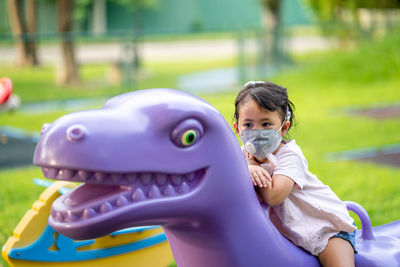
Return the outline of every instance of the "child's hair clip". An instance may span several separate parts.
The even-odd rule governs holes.
[[[287,108],[286,117],[286,121],[289,121],[291,117],[291,113],[289,109],[289,107]]]
[[[249,87],[247,86],[254,87],[258,85],[261,85],[265,83],[265,81],[251,81],[247,82],[244,86],[245,87]]]

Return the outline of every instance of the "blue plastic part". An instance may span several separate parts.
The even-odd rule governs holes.
[[[73,191],[73,189],[65,187],[60,187],[62,188],[58,188],[60,189],[58,190],[61,195],[62,195],[71,191],[72,189]]]
[[[61,234],[57,234],[57,240],[54,240],[55,232],[50,226],[47,226],[41,237],[37,241],[26,247],[11,249],[9,253],[9,258],[24,260],[48,262],[69,262],[87,260],[109,257],[142,249],[153,246],[166,241],[166,237],[164,233],[161,233],[142,240],[119,246],[107,248],[82,251],[77,251],[78,248],[93,244],[95,240],[76,241]],[[142,231],[151,228],[157,228],[155,227],[138,227],[137,229],[133,228],[126,229],[113,233],[115,235],[123,234],[133,232]],[[48,250],[54,243],[59,250]]]
[[[37,178],[33,178],[34,184],[44,187],[46,187],[46,188],[53,184],[54,183],[43,179]],[[58,190],[60,194],[64,194],[72,190],[71,188],[62,187]]]
[[[77,252],[76,248],[92,244],[95,240],[75,241],[63,235],[59,234],[55,245],[60,249],[57,251],[49,251],[48,248],[54,243],[54,230],[48,225],[42,236],[34,243],[27,247],[10,250],[10,258],[29,260],[46,261],[53,261],[51,259],[56,258],[54,261],[72,261],[68,258],[75,258],[76,254],[83,255],[89,259],[107,257],[102,255],[99,256],[99,253],[106,253],[105,255],[111,256],[155,245],[166,240],[165,234],[163,233],[146,239],[122,246],[99,250],[84,251]],[[120,230],[109,234],[112,236],[141,232],[152,229],[159,228],[161,226],[144,226],[142,227],[133,227]],[[34,184],[44,187],[50,187],[54,182],[38,178],[33,178]],[[43,248],[49,255],[44,256],[49,259],[50,260],[43,260],[43,256],[37,257],[37,252],[41,252]],[[60,194],[67,193],[73,189],[69,188],[63,187],[59,189]],[[65,258],[65,260],[60,260],[60,258]],[[60,255],[65,253],[65,255]]]
[[[145,226],[141,227],[133,227],[124,229],[111,233],[112,236],[115,236],[123,234],[127,234],[137,232],[144,232],[142,231],[158,228],[162,227],[160,226]]]
[[[53,184],[54,183],[43,179],[37,178],[33,178],[33,181],[35,185],[40,185],[38,186],[46,187],[46,188]]]
[[[36,132],[29,132],[23,129],[7,126],[0,126],[0,132],[1,132],[10,137],[12,137],[16,139],[24,139],[29,138],[35,143],[37,143],[39,141],[40,137],[40,133]]]

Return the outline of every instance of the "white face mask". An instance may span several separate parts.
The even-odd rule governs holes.
[[[245,151],[256,158],[256,159],[261,160],[267,158],[268,154],[272,154],[279,146],[283,137],[279,133],[283,126],[286,121],[289,121],[290,117],[290,112],[287,112],[286,118],[278,130],[272,129],[248,129],[241,131],[240,138],[244,146]]]

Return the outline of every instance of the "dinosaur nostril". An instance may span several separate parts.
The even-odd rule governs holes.
[[[80,140],[84,138],[86,130],[84,126],[80,125],[73,125],[68,128],[66,134],[67,132],[67,139],[72,142],[80,141]]]
[[[50,125],[50,123],[44,123],[41,129],[41,134],[42,134],[47,130]]]

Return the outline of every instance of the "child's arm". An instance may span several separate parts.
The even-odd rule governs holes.
[[[247,164],[250,165],[260,166],[260,164],[253,158],[247,157],[246,160]]]
[[[263,199],[267,204],[271,206],[275,206],[283,202],[284,199],[289,195],[292,190],[295,183],[292,179],[287,176],[278,174],[277,175],[273,175],[271,184],[270,182],[267,187],[263,187],[259,190]]]
[[[263,168],[260,165],[254,158],[246,158],[246,162],[247,162],[252,181],[254,186],[257,186],[261,188],[266,187],[268,187],[268,184],[270,184],[272,180],[268,172]]]

